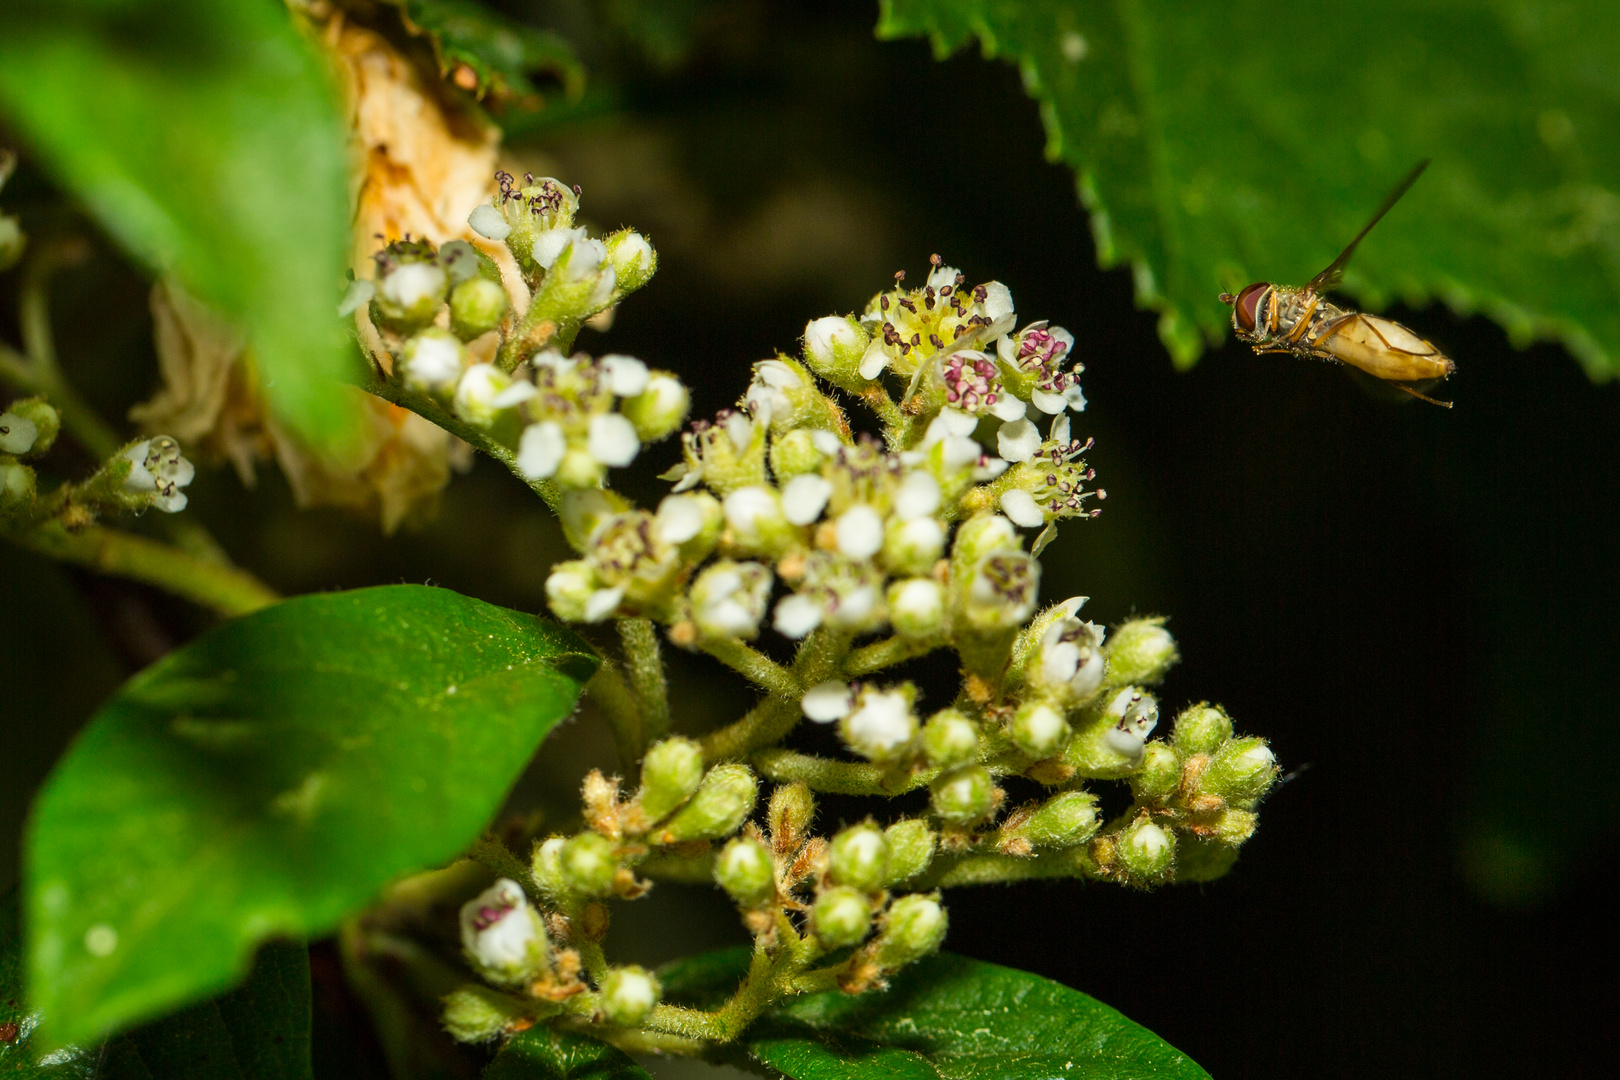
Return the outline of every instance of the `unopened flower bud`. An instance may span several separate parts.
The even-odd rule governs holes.
[[[1164,798],[1176,790],[1180,782],[1182,771],[1182,760],[1179,754],[1170,746],[1161,741],[1153,741],[1145,745],[1141,762],[1130,777],[1131,788],[1136,797],[1143,800],[1155,800]]]
[[[649,1017],[661,998],[662,990],[657,978],[637,965],[611,969],[602,981],[599,1000],[603,1018],[610,1024],[627,1027],[639,1026]]]
[[[926,870],[931,863],[936,847],[937,835],[924,819],[917,818],[900,820],[883,831],[889,850],[888,869],[882,884],[888,887],[907,881]]]
[[[1122,861],[1132,874],[1149,879],[1161,879],[1167,875],[1174,864],[1176,841],[1174,833],[1146,819],[1142,819],[1130,826],[1119,839],[1117,850]]]
[[[475,275],[455,286],[450,295],[451,329],[462,340],[469,341],[500,326],[509,306],[507,294],[500,284],[481,275]]]
[[[813,371],[837,385],[848,388],[856,386],[865,381],[858,373],[871,338],[856,319],[845,317],[829,316],[811,321],[807,324],[804,335],[806,362]]]
[[[905,637],[919,639],[931,637],[942,632],[945,627],[945,592],[941,585],[930,578],[920,577],[895,581],[886,589],[890,622],[898,633]]]
[[[706,568],[693,583],[690,592],[692,619],[701,635],[711,638],[734,638],[750,639],[756,636],[768,605],[773,576],[767,567],[758,562],[721,560]]]
[[[1109,637],[1106,648],[1109,674],[1115,684],[1132,684],[1151,685],[1160,682],[1178,657],[1175,641],[1165,627],[1163,617],[1132,620],[1115,629]]]
[[[567,897],[571,889],[563,873],[561,861],[561,852],[568,839],[560,836],[553,836],[535,846],[531,860],[531,872],[537,885],[548,896],[559,899]]]
[[[591,608],[593,599],[602,587],[593,567],[587,560],[572,560],[556,564],[546,579],[546,590],[548,605],[557,618],[566,622],[579,622],[592,621],[587,618],[587,611]]]
[[[897,517],[888,522],[883,548],[884,563],[895,573],[926,575],[944,551],[946,535],[945,525],[933,517],[919,517],[904,521]]]
[[[546,965],[547,942],[540,916],[530,905],[521,887],[511,879],[501,878],[477,897],[463,905],[460,914],[462,941],[469,960],[493,981],[510,984],[520,983],[536,976]]]
[[[853,711],[841,721],[841,733],[845,741],[856,753],[875,761],[889,760],[899,756],[906,750],[917,731],[917,721],[911,709],[912,694],[903,688],[890,691],[868,689],[862,693]]]
[[[1275,757],[1262,738],[1255,737],[1230,740],[1215,756],[1203,776],[1202,787],[1205,791],[1219,795],[1232,803],[1257,798],[1268,789],[1278,773]]]
[[[0,450],[6,453],[23,454],[36,457],[45,454],[52,448],[61,427],[60,416],[57,410],[41,396],[14,401],[0,418]],[[22,434],[21,425],[12,423],[13,418],[23,424],[32,424],[34,429],[32,444],[26,450],[14,450],[6,448],[6,444]],[[6,428],[13,428],[13,434],[7,435]]]
[[[856,944],[864,938],[871,924],[871,907],[867,896],[859,890],[848,886],[838,886],[825,890],[817,899],[812,910],[812,924],[816,936],[825,949],[830,950]]]
[[[875,945],[875,959],[886,970],[895,970],[935,952],[944,940],[948,926],[947,916],[936,895],[910,894],[898,899],[891,905],[886,915],[883,929]]]
[[[742,553],[775,557],[783,553],[797,540],[798,534],[784,514],[780,497],[774,489],[763,486],[750,486],[731,491],[723,500],[723,510],[733,545]]]
[[[617,286],[621,294],[627,294],[644,286],[655,273],[658,262],[655,251],[643,235],[631,229],[623,229],[605,238],[607,253],[615,271]]]
[[[935,714],[924,726],[922,732],[922,750],[930,766],[945,769],[972,762],[977,755],[979,746],[979,727],[963,713],[955,709],[947,708]]]
[[[970,519],[958,529],[952,553],[952,561],[963,568],[972,566],[988,555],[1000,552],[1021,552],[1021,545],[1016,529],[1008,519],[998,514],[981,514]]]
[[[1218,814],[1213,823],[1214,837],[1223,843],[1237,846],[1245,842],[1252,836],[1257,824],[1258,816],[1254,811],[1237,808],[1228,808]]]
[[[457,383],[453,403],[453,410],[457,417],[476,427],[488,428],[494,425],[502,411],[518,404],[521,398],[508,392],[513,388],[513,380],[492,364],[483,363],[472,365],[465,370]],[[530,391],[534,390],[533,384],[524,383]]]
[[[465,352],[461,343],[455,336],[437,328],[429,328],[407,342],[402,352],[400,367],[406,384],[415,389],[433,392],[448,392],[454,389],[461,379],[465,365]]]
[[[372,305],[373,319],[387,328],[405,333],[431,324],[445,300],[449,282],[445,270],[432,261],[409,261],[398,264],[380,279]]]
[[[715,765],[704,777],[696,793],[657,833],[659,842],[667,844],[690,840],[723,838],[735,832],[753,809],[757,795],[757,780],[747,766],[733,763]]]
[[[560,865],[564,879],[571,891],[588,896],[606,896],[610,891],[618,865],[612,841],[597,833],[588,831],[576,835],[567,840],[560,851]]]
[[[442,1023],[451,1036],[460,1042],[471,1043],[488,1042],[506,1033],[513,1022],[526,1018],[526,1004],[522,1000],[480,984],[466,984],[445,997]]]
[[[774,869],[771,852],[765,844],[750,837],[738,837],[728,842],[715,861],[714,874],[716,882],[740,905],[746,908],[760,907],[775,895]]]
[[[1185,755],[1212,754],[1232,736],[1233,728],[1232,722],[1223,709],[1217,706],[1202,703],[1188,707],[1177,717],[1172,737],[1178,749]]]
[[[888,874],[889,850],[884,834],[874,825],[867,823],[844,829],[833,838],[829,850],[830,873],[834,882],[856,888],[868,893],[875,893],[881,890]]]
[[[1213,881],[1225,875],[1237,861],[1240,848],[1216,838],[1206,838],[1195,836],[1183,836],[1177,845],[1175,870],[1177,882],[1182,884]]]
[[[1045,758],[1059,752],[1070,736],[1070,728],[1062,713],[1044,702],[1027,702],[1019,707],[1006,731],[1016,747],[1032,757]]]
[[[26,465],[14,463],[0,463],[0,514],[14,508],[23,508],[31,505],[35,497],[37,481],[34,470]]]
[[[0,452],[13,455],[23,455],[33,450],[38,434],[38,429],[33,421],[8,410],[0,415]]]
[[[662,740],[648,749],[642,763],[641,786],[638,797],[646,822],[653,823],[659,821],[684,803],[696,792],[701,783],[704,772],[701,748],[691,739],[678,736]]]
[[[969,765],[939,777],[931,784],[931,805],[934,812],[943,820],[950,823],[968,824],[986,818],[996,806],[996,788],[987,770],[977,765]]]
[[[667,496],[660,502],[655,518],[654,529],[658,539],[679,549],[683,561],[694,564],[703,560],[715,549],[724,521],[721,502],[706,492],[689,492]]]
[[[690,405],[690,396],[686,387],[673,375],[666,372],[655,371],[650,374],[646,387],[639,393],[620,402],[620,413],[630,420],[643,442],[654,442],[664,438],[676,431],[685,419]]]
[[[1059,848],[1071,847],[1089,838],[1098,829],[1096,798],[1087,792],[1069,791],[1057,794],[1038,807],[1022,826],[1019,832],[1035,846]]]
[[[820,468],[825,456],[818,447],[811,431],[801,428],[795,428],[773,438],[769,450],[769,460],[773,474],[779,483],[785,486],[797,477],[813,473]]]
[[[814,818],[815,808],[814,795],[806,784],[796,781],[776,788],[771,797],[767,816],[773,842],[779,849],[790,852],[797,849]]]

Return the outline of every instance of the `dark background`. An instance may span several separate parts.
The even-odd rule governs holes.
[[[1044,160],[1041,124],[1012,67],[966,54],[939,65],[922,42],[876,43],[864,3],[803,12],[751,3],[697,15],[689,53],[651,68],[570,4],[539,13],[579,41],[600,90],[571,120],[532,121],[510,148],[524,166],[584,186],[583,212],[599,226],[637,225],[659,246],[662,269],[593,349],[627,351],[681,372],[696,388],[695,417],[732,403],[750,362],[795,347],[808,317],[857,309],[900,268],[916,276],[937,251],[971,278],[1007,282],[1025,319],[1048,317],[1076,334],[1090,409],[1078,420],[1109,498],[1099,521],[1070,525],[1045,555],[1044,599],[1088,593],[1093,619],[1167,613],[1185,659],[1162,689],[1169,710],[1203,698],[1226,704],[1243,732],[1267,736],[1290,778],[1267,799],[1260,830],[1225,880],[1145,894],[1071,882],[952,892],[950,949],[1056,978],[1119,1008],[1220,1076],[1595,1075],[1612,1068],[1617,708],[1616,386],[1593,386],[1558,347],[1513,351],[1495,325],[1434,309],[1389,311],[1458,359],[1450,412],[1369,392],[1338,369],[1226,346],[1176,374],[1123,270],[1101,272],[1069,172]],[[250,494],[223,468],[198,478],[191,505],[238,559],[287,592],[428,579],[498,603],[539,611],[548,564],[563,555],[556,527],[523,488],[484,461],[452,483],[437,521],[390,539],[338,511],[299,512],[271,468]],[[64,570],[8,549],[0,566],[5,747],[0,757],[0,887],[15,879],[15,840],[29,794],[78,725],[126,675],[205,624],[194,611],[142,588]],[[143,283],[107,259],[65,274],[55,300],[64,362],[112,417],[147,393],[153,378]],[[620,907],[617,955],[651,962],[743,935],[715,894],[667,887],[652,901]],[[587,721],[555,736],[514,799],[565,812],[582,765],[607,753]],[[683,661],[680,685],[721,701],[711,667]],[[1280,280],[1303,280],[1319,267],[1276,267]]]

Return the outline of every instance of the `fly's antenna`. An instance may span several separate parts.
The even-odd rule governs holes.
[[[1399,383],[1392,383],[1396,388],[1409,394],[1414,397],[1434,405],[1449,409],[1453,408],[1454,402],[1437,400]]]

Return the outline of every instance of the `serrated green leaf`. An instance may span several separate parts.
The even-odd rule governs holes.
[[[576,100],[584,90],[585,72],[570,44],[558,35],[510,20],[474,0],[387,0],[403,12],[409,28],[429,38],[442,76],[454,78],[462,68],[471,73],[475,85],[467,87],[480,98],[490,98],[497,104],[513,103],[531,109],[541,106],[541,92],[529,76],[542,72],[560,81],[569,100]]]
[[[26,869],[31,999],[55,1042],[83,1042],[225,988],[245,973],[254,948],[272,936],[310,937],[326,932],[397,876],[446,861],[477,837],[546,733],[570,711],[597,662],[583,642],[559,627],[440,588],[392,586],[296,598],[216,628],[138,674],[99,712],[52,774],[36,800],[27,835]]]
[[[260,0],[10,0],[0,6],[0,113],[114,238],[156,271],[169,272],[246,328],[270,405],[297,431],[320,446],[340,443],[350,427],[350,405],[340,391],[354,361],[335,314],[349,240],[346,134],[327,67],[290,21],[283,5]]]
[[[584,1036],[560,1032],[543,1026],[529,1029],[516,1035],[504,1045],[482,1075],[483,1080],[650,1080],[647,1072],[616,1048]]]
[[[1160,334],[1179,363],[1188,364],[1229,329],[1229,310],[1215,298],[1257,280],[1302,284],[1326,266],[1367,220],[1388,190],[1418,159],[1433,158],[1429,171],[1357,252],[1344,290],[1374,308],[1396,297],[1417,305],[1437,296],[1459,311],[1480,311],[1502,324],[1518,346],[1545,337],[1565,343],[1596,380],[1613,377],[1620,362],[1620,154],[1612,136],[1620,123],[1620,26],[1611,4],[1597,0],[1461,0],[1443,3],[1372,0],[1352,5],[1115,0],[882,0],[881,36],[929,35],[942,57],[976,36],[986,54],[1016,62],[1047,126],[1049,154],[1075,169],[1103,265],[1130,264],[1140,302],[1161,312]]]
[[[797,1080],[1047,1080],[1054,1077],[1099,1080],[1154,1077],[1207,1080],[1208,1074],[1164,1041],[1095,999],[1036,975],[949,954],[938,954],[902,970],[887,990],[851,995],[836,991],[797,998],[758,1021],[742,1037],[749,1054],[757,1061]],[[749,952],[740,949],[708,954],[672,965],[661,972],[667,998],[689,998],[711,1006],[734,989],[748,969]]]
[[[40,1017],[23,1006],[25,995],[21,977],[22,949],[17,924],[17,900],[15,892],[0,901],[0,1027],[11,1034],[0,1042],[0,1080],[261,1080],[309,1080],[312,1074],[310,1049],[311,1005],[307,951],[302,944],[280,942],[267,945],[260,953],[246,982],[232,991],[120,1036],[106,1047],[66,1048],[39,1062],[33,1038]]]

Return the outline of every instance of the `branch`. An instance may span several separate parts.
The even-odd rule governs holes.
[[[627,618],[618,620],[618,627],[631,685],[640,704],[643,721],[642,740],[637,756],[652,742],[664,737],[669,732],[670,718],[667,685],[657,629],[648,618]]]
[[[924,655],[942,646],[944,642],[938,638],[912,639],[896,635],[852,651],[844,660],[841,669],[843,674],[850,677],[864,676]]]
[[[642,752],[644,723],[640,706],[614,661],[604,659],[597,671],[586,685],[585,692],[602,710],[608,719],[622,768],[632,774]]]
[[[802,781],[814,791],[835,794],[891,797],[927,785],[939,774],[936,768],[912,772],[874,764],[838,761],[778,748],[769,747],[754,752],[749,760],[761,776],[779,783]]]
[[[719,660],[771,694],[796,700],[803,695],[804,687],[794,673],[782,667],[763,653],[735,638],[705,638],[698,643],[698,648]]]
[[[745,758],[755,748],[775,744],[788,734],[797,723],[801,714],[797,702],[769,696],[742,718],[703,737],[701,741],[705,760],[710,763],[721,760]]]
[[[1065,850],[1042,852],[1036,855],[1023,857],[989,853],[940,854],[922,875],[907,884],[907,888],[915,891],[971,885],[995,884],[1026,880],[1058,878],[1087,878],[1102,880],[1106,877],[1089,854],[1085,844]]]

